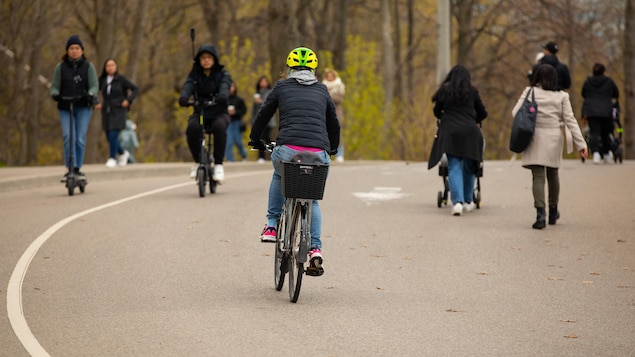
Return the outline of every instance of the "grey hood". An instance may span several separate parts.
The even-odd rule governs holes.
[[[296,80],[299,84],[306,85],[311,85],[318,82],[313,72],[309,70],[292,70],[289,74],[287,78],[291,78]]]

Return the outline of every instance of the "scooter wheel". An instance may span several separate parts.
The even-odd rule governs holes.
[[[67,178],[66,186],[68,191],[68,195],[73,197],[76,184],[75,179],[72,177],[68,177],[70,178]]]
[[[80,193],[84,193],[85,192],[85,188],[86,186],[85,182],[84,182],[80,180],[78,183],[78,188],[79,186]]]

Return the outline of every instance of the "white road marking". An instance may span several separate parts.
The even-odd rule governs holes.
[[[137,199],[174,189],[187,186],[192,185],[192,180],[188,182],[165,187],[125,198],[102,205],[77,213],[62,220],[53,225],[32,242],[20,258],[17,263],[9,280],[7,291],[7,314],[14,332],[24,347],[31,356],[51,356],[41,345],[30,329],[24,315],[22,303],[22,287],[27,271],[32,260],[38,251],[49,238],[67,224],[79,218],[92,213]],[[270,173],[270,171],[257,171],[232,175],[227,178],[241,177],[265,173]]]
[[[409,195],[401,192],[402,188],[398,187],[375,187],[369,192],[353,192],[353,195],[359,198],[363,201],[368,205],[370,205],[384,201],[398,199]]]

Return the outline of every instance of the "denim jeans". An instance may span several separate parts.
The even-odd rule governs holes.
[[[286,146],[276,146],[273,150],[271,157],[274,169],[269,191],[268,211],[267,218],[268,222],[267,225],[271,227],[276,227],[281,215],[285,199],[282,193],[280,170],[280,161],[289,161],[298,151],[292,149]],[[321,249],[322,245],[321,240],[321,212],[317,200],[314,200],[312,204],[311,227],[310,226],[311,242],[311,248],[316,247]],[[330,155],[325,151],[316,153],[321,157],[323,163],[330,163]]]
[[[467,158],[447,155],[448,161],[448,177],[451,199],[453,204],[460,203],[469,203],[473,201],[476,163],[475,160]]]
[[[85,153],[86,137],[92,112],[92,108],[88,107],[78,107],[74,109],[74,125],[73,138],[74,142],[71,146],[70,137],[70,110],[59,110],[59,115],[62,129],[64,145],[64,152],[65,164],[68,169],[70,166],[70,154],[72,149],[74,160],[74,167],[78,169],[82,167]]]
[[[123,154],[124,152],[123,148],[120,146],[119,137],[120,130],[107,130],[105,133],[107,139],[109,143],[109,158],[111,158],[115,159],[117,154]]]
[[[241,120],[231,120],[227,128],[227,141],[226,148],[225,152],[227,161],[231,162],[235,161],[233,148],[235,144],[236,145],[242,158],[245,159],[247,155],[242,139],[242,134],[240,130]]]

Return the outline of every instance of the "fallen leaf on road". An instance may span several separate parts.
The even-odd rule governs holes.
[[[563,279],[555,277],[549,277],[548,280],[553,281],[563,280]]]
[[[578,338],[578,336],[573,334],[569,334],[571,335],[566,335],[564,336],[565,338],[576,339]]]
[[[334,286],[327,286],[329,287],[325,287],[325,289],[334,289]]]
[[[574,320],[568,320],[570,319],[565,320],[561,319],[560,322],[569,323],[575,323],[578,321]]]
[[[616,241],[619,243],[624,243],[627,241],[619,239]]]
[[[624,285],[618,285],[617,288],[634,288],[634,286]]]
[[[591,272],[588,274],[593,275],[600,275],[600,273],[598,272]]]
[[[583,284],[593,284],[593,281],[582,281]]]
[[[269,256],[272,254],[266,253],[262,253],[262,256]]]
[[[373,257],[380,258],[385,256],[380,254],[379,254],[376,253],[371,255]]]
[[[455,313],[462,312],[466,312],[463,310],[451,309],[447,309],[444,311],[449,312]]]
[[[408,256],[403,259],[405,260],[409,260],[407,261],[413,260],[411,259],[413,258]]]
[[[382,291],[386,289],[380,287],[376,287],[377,290],[382,290]]]
[[[478,272],[477,275],[489,275],[489,273],[487,272]]]

